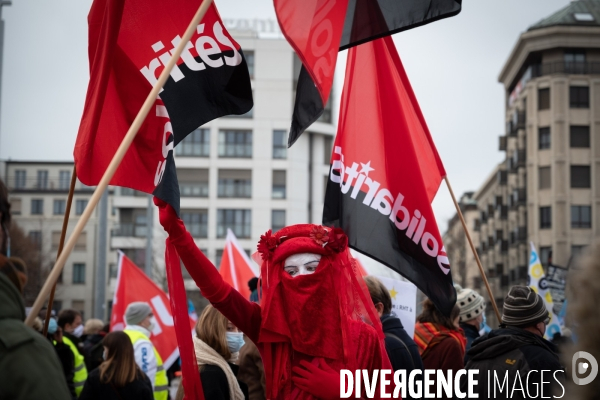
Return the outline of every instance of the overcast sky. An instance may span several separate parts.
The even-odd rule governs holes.
[[[498,151],[498,137],[504,131],[504,92],[496,78],[520,34],[533,24],[568,4],[570,0],[463,0],[463,10],[458,16],[394,35],[396,45],[454,189],[457,196],[468,190],[476,190],[504,155]],[[6,27],[4,39],[4,62],[2,76],[0,126],[0,158],[18,160],[71,160],[73,148],[84,101],[88,77],[87,46],[87,15],[92,0],[13,0],[13,4],[1,10]],[[215,0],[223,18],[275,18],[272,0]],[[433,204],[442,233],[455,210],[447,190],[443,185]],[[336,83],[338,99],[342,88],[345,53],[340,53]]]

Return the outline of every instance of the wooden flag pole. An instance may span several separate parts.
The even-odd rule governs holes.
[[[57,261],[61,254],[64,247],[66,237],[66,233],[68,225],[72,203],[75,186],[77,178],[76,175],[76,169],[74,165],[72,173],[69,191],[63,222],[60,240],[57,255]],[[46,316],[44,323],[43,330],[43,335],[46,336],[48,331],[49,321],[51,317],[52,309],[56,288],[56,282],[54,282],[48,301]]]
[[[455,206],[462,225],[471,249],[473,253],[478,266],[485,285],[490,298],[490,300],[497,318],[500,324],[502,324],[502,320],[488,281],[480,260],[467,228],[467,226],[459,205],[456,199],[453,191],[447,176],[445,176],[444,179],[450,192],[453,201]]]
[[[176,63],[179,59],[184,48],[191,38],[203,17],[212,3],[212,0],[204,0],[200,6],[186,30],[180,42],[173,51],[171,58],[160,75],[156,83],[150,92],[117,150],[89,201],[89,202],[56,262],[33,305],[30,312],[25,321],[26,325],[31,326],[55,283],[63,269],[67,259],[74,247],[78,238],[108,185],[153,105]]]

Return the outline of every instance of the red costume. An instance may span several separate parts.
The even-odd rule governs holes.
[[[160,207],[160,220],[188,271],[206,298],[224,315],[256,344],[262,356],[265,369],[268,399],[324,399],[339,398],[340,388],[339,369],[357,370],[391,369],[386,352],[380,322],[354,260],[349,253],[346,236],[343,231],[310,224],[296,225],[284,228],[272,235],[270,231],[261,237],[258,250],[262,258],[261,273],[261,306],[246,299],[224,281],[214,266],[198,248],[182,222],[169,205],[155,200]],[[312,253],[322,255],[314,274],[291,278],[284,270],[283,263],[288,256],[299,253]],[[377,387],[376,399],[380,392]]]

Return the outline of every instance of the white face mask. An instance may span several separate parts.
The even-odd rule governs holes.
[[[155,318],[153,317],[151,317],[150,322],[147,328],[145,328],[151,332],[153,332],[156,325]]]
[[[84,331],[84,327],[83,325],[79,325],[78,327],[73,330],[73,335],[77,337],[81,337]]]
[[[284,269],[290,276],[295,277],[302,275],[306,275],[311,274],[315,272],[321,258],[321,255],[312,253],[300,253],[292,255],[285,259],[284,265]]]

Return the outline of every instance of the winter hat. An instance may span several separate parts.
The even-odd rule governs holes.
[[[462,288],[459,284],[454,284],[457,294],[457,303],[460,308],[460,322],[464,322],[476,318],[484,312],[485,306],[485,301],[482,296],[472,289],[466,288]]]
[[[125,314],[125,320],[128,325],[137,325],[145,319],[148,315],[152,314],[152,309],[147,303],[143,302],[131,302],[127,307]]]
[[[548,317],[549,313],[541,296],[536,293],[533,289],[527,286],[515,285],[510,290],[504,301],[502,321],[504,325],[519,327],[524,327],[533,325],[545,320]]]

